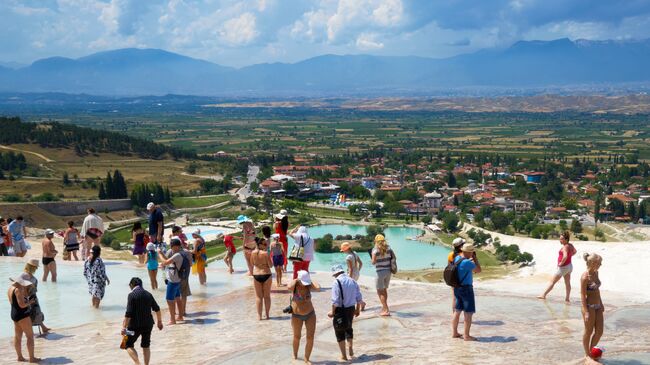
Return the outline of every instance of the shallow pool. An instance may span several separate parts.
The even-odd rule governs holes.
[[[218,235],[225,232],[220,228],[208,225],[191,225],[183,227],[183,231],[187,236],[187,237],[191,239],[190,235],[193,230],[198,228],[201,231],[201,235],[206,239],[214,239]]]
[[[118,320],[123,317],[129,290],[128,283],[133,276],[138,276],[145,282],[145,289],[151,291],[148,276],[145,268],[139,268],[130,263],[110,262],[106,261],[106,268],[111,284],[107,286],[105,296],[101,303],[100,310],[96,310],[91,307],[91,298],[86,281],[83,275],[83,267],[80,262],[66,263],[57,262],[58,266],[58,283],[41,282],[42,267],[36,272],[36,276],[39,280],[38,297],[45,316],[45,324],[53,328],[70,327],[90,322],[101,323]],[[201,287],[196,276],[192,275],[189,280],[193,294],[191,300],[198,300],[224,294],[247,285],[246,281],[239,280],[234,276],[208,272],[208,287]],[[4,279],[3,294],[11,283],[7,279],[22,272],[25,264],[13,261],[0,261],[0,278]],[[5,294],[0,302],[0,328],[7,329],[13,328],[12,322],[10,318],[10,305]],[[164,283],[161,270],[159,270],[158,279],[159,289],[152,292],[161,307],[166,307],[164,296],[166,287]],[[0,338],[13,336],[13,330],[1,330]]]
[[[448,247],[407,239],[420,235],[423,231],[417,228],[403,227],[387,227],[384,232],[389,245],[393,248],[398,259],[398,269],[403,270],[413,270],[431,268],[444,268],[449,251]],[[309,227],[309,234],[314,238],[319,238],[330,232],[334,237],[338,235],[366,235],[366,226],[356,225],[340,225],[332,224]],[[314,261],[310,265],[310,270],[321,271],[329,271],[332,265],[339,263],[344,265],[345,257],[344,253],[334,253],[328,254],[316,253]],[[363,264],[362,275],[370,275],[374,273],[374,268],[371,264],[370,255],[364,252],[358,252]],[[234,266],[241,269],[246,267],[244,256],[238,253],[234,260]],[[293,244],[293,240],[289,238],[289,250]]]

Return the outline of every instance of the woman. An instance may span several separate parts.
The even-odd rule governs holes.
[[[10,279],[13,283],[8,290],[8,297],[11,307],[11,318],[14,323],[14,345],[18,362],[23,362],[27,361],[22,354],[22,338],[24,334],[27,342],[27,347],[29,355],[29,363],[35,363],[42,360],[34,356],[34,336],[32,328],[32,322],[30,316],[30,306],[26,298],[28,297],[28,289],[32,284],[30,281],[23,279],[20,275]]]
[[[94,308],[99,308],[100,301],[102,300],[105,292],[105,287],[110,284],[110,281],[106,274],[105,267],[102,259],[100,258],[101,250],[101,246],[93,246],[91,249],[91,256],[84,264],[84,275],[88,283],[90,293],[92,297],[92,304]]]
[[[240,215],[237,219],[238,224],[240,224],[242,228],[243,240],[244,254],[246,261],[248,269],[248,274],[249,276],[253,275],[253,267],[251,261],[251,255],[252,251],[256,249],[256,240],[255,242],[256,235],[254,226],[252,220],[246,216]]]
[[[280,235],[279,239],[283,246],[284,253],[288,253],[288,240],[287,236],[289,225],[288,217],[287,215],[287,211],[283,209],[280,213],[275,216],[275,222],[274,224],[275,232]],[[286,272],[287,268],[287,255],[285,254],[284,258],[283,271]]]
[[[57,279],[57,270],[55,258],[58,252],[55,247],[52,239],[55,233],[52,229],[47,229],[45,233],[45,237],[42,241],[42,262],[44,266],[43,278],[42,279],[45,283],[49,274],[51,273],[51,281],[56,283]]]
[[[304,253],[302,261],[296,260],[293,261],[293,279],[297,278],[298,271],[302,270],[309,271],[309,266],[314,257],[314,241],[309,235],[306,226],[301,225],[293,229],[289,235],[294,239],[294,245],[304,247]]]
[[[146,247],[147,253],[147,268],[152,290],[156,290],[158,287],[157,281],[158,263],[158,256],[156,250],[155,243],[149,242]]]
[[[191,234],[195,241],[194,241],[192,254],[194,259],[193,272],[194,274],[198,274],[199,278],[200,285],[207,285],[206,269],[207,263],[207,253],[205,241],[200,233],[200,229],[196,228]]]
[[[298,272],[297,279],[294,279],[288,286],[288,290],[293,292],[291,301],[292,315],[291,321],[293,332],[293,353],[294,359],[297,359],[298,351],[300,343],[302,328],[304,323],[306,330],[306,342],[304,359],[307,364],[311,364],[310,357],[313,347],[316,322],[316,317],[313,305],[311,299],[311,291],[320,291],[320,285],[311,279],[308,271],[302,270]]]
[[[224,261],[226,264],[228,268],[229,273],[231,274],[234,272],[233,265],[233,258],[236,253],[236,249],[233,242],[233,236],[227,235],[224,238],[224,243],[226,250]]]
[[[38,281],[34,274],[38,268],[39,264],[38,259],[30,259],[25,266],[23,275],[22,277],[32,283],[28,290],[28,298],[31,308],[30,317],[32,322],[32,326],[37,325],[41,328],[41,331],[44,335],[50,332],[51,329],[44,325],[44,317],[36,294],[37,292]]]
[[[577,251],[573,245],[569,243],[570,235],[570,231],[566,231],[561,234],[560,241],[562,247],[559,252],[558,261],[558,268],[551,282],[546,290],[542,295],[537,298],[541,299],[545,299],[548,294],[553,288],[556,283],[562,278],[564,279],[566,290],[565,302],[569,304],[570,300],[571,285],[570,283],[571,273],[573,269],[571,260]]]
[[[0,256],[9,256],[9,252],[8,252],[10,245],[8,240],[7,239],[7,233],[5,230],[6,221],[4,218],[0,217]]]
[[[279,234],[275,233],[271,235],[272,241],[270,251],[272,259],[273,267],[275,268],[276,276],[276,283],[277,287],[285,286],[282,283],[283,268],[284,264],[284,259],[286,255],[285,251],[283,249],[283,245],[279,238]]]
[[[79,261],[78,254],[80,245],[79,240],[79,232],[74,226],[74,221],[68,221],[68,227],[64,233],[64,249],[74,257],[75,261]]]
[[[341,244],[340,251],[346,255],[347,273],[349,277],[353,279],[354,281],[358,281],[360,275],[360,271],[363,265],[363,263],[359,256],[352,250],[352,245],[348,242],[344,242]],[[360,302],[361,305],[360,310],[364,312],[366,304],[364,300]]]
[[[132,228],[132,237],[131,241],[135,243],[134,244],[132,254],[138,257],[138,262],[143,265],[145,261],[145,233],[140,222],[135,222]]]
[[[253,280],[256,297],[256,302],[258,314],[258,319],[262,321],[262,302],[264,302],[265,312],[265,319],[269,320],[269,314],[271,302],[270,293],[272,281],[271,278],[272,275],[271,268],[273,264],[267,250],[267,241],[263,238],[256,238],[257,247],[251,254],[251,262],[253,266]]]
[[[376,268],[376,272],[377,276],[376,281],[376,288],[382,307],[380,314],[380,316],[391,316],[387,302],[388,295],[387,292],[391,277],[391,261],[396,259],[394,253],[390,248],[387,243],[384,236],[378,233],[375,238],[375,246],[372,251],[372,263]]]
[[[586,262],[587,270],[581,275],[581,296],[582,312],[584,321],[585,329],[583,336],[583,345],[585,353],[587,357],[591,357],[591,349],[597,345],[603,333],[604,325],[604,306],[601,299],[600,290],[601,282],[599,278],[598,271],[602,263],[602,257],[594,253],[586,253],[582,256]]]

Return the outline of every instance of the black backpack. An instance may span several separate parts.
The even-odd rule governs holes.
[[[190,260],[186,257],[187,255],[181,252],[181,256],[183,260],[181,267],[178,270],[179,276],[182,280],[186,280],[189,278],[191,271],[191,264]]]
[[[461,257],[460,260],[456,261],[455,258],[452,262],[448,264],[444,271],[443,275],[446,285],[456,288],[463,286],[461,284],[470,272],[466,273],[462,280],[459,277],[458,271],[460,264],[466,259]]]

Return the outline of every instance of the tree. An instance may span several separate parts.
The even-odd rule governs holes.
[[[107,171],[107,176],[105,182],[106,199],[111,199],[114,197],[115,193],[113,181],[110,171],[108,173]]]
[[[295,201],[291,199],[284,199],[281,204],[281,207],[291,213],[295,211],[295,210],[298,206],[298,203]]]
[[[625,213],[625,207],[623,203],[618,199],[611,199],[608,208],[613,212],[616,217],[623,216]]]
[[[119,170],[115,170],[112,178],[113,184],[113,196],[109,197],[112,199],[123,199],[128,197],[127,187],[125,180],[123,176]]]
[[[505,214],[499,211],[496,211],[492,213],[491,217],[491,221],[494,227],[497,231],[502,232],[507,228],[509,224],[509,220]]]
[[[260,205],[261,205],[259,200],[256,198],[252,196],[250,196],[246,198],[246,204],[251,207],[252,207],[257,211],[259,211]]]
[[[456,231],[458,227],[459,219],[456,214],[448,212],[445,212],[443,218],[443,227],[446,231],[451,233]]]
[[[581,233],[583,229],[581,224],[578,220],[574,219],[573,219],[570,226],[570,230],[574,233]]]
[[[635,205],[632,201],[628,206],[627,209],[627,213],[630,217],[632,221],[635,221],[636,219],[637,210]]]
[[[98,197],[100,200],[104,200],[107,199],[107,196],[103,182],[99,184],[99,190]]]
[[[69,178],[69,176],[67,172],[64,172],[63,175],[62,179],[63,185],[67,186],[71,184],[71,182]]]
[[[453,173],[451,172],[449,172],[447,176],[447,185],[451,188],[455,187],[457,186],[457,182],[455,177]]]
[[[599,193],[595,200],[594,213],[595,227],[597,227],[597,223],[600,218],[600,211],[602,203],[602,198],[600,194]]]
[[[299,192],[299,190],[298,186],[295,182],[290,180],[291,181],[288,181],[283,184],[283,188],[287,193],[288,194],[295,194]]]

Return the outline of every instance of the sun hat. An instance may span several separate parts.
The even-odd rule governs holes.
[[[155,244],[151,242],[147,244],[146,249],[146,250],[150,251],[155,250]]]
[[[280,238],[280,234],[276,233],[272,234],[270,237],[273,239],[278,239]]]
[[[467,243],[463,245],[461,249],[463,253],[464,252],[475,252],[475,248],[473,244]]]
[[[342,266],[343,265],[338,264],[331,266],[331,272],[333,276],[336,276],[338,274],[343,273],[345,272]]]
[[[242,224],[248,222],[252,222],[252,220],[248,217],[244,215],[239,215],[237,218],[237,222],[238,224]]]
[[[303,285],[307,286],[312,284],[312,281],[309,272],[304,270],[300,270],[297,275],[299,280]]]
[[[49,229],[49,228],[45,230],[45,235],[48,236],[53,236],[55,233],[55,231],[51,229]]]
[[[344,252],[351,248],[351,244],[348,242],[343,242],[340,247],[340,252]]]
[[[195,235],[199,236],[201,234],[201,230],[198,228],[194,229],[191,233],[193,235]]]
[[[458,237],[453,240],[452,245],[455,247],[459,247],[466,243],[466,240],[460,237]]]
[[[385,241],[385,236],[381,234],[377,234],[374,239],[375,242]]]
[[[38,268],[39,266],[39,260],[37,259],[32,259],[28,260],[27,264],[34,267]]]
[[[146,210],[150,210],[156,205],[153,202],[149,202],[146,207],[148,209]]]
[[[276,218],[280,220],[284,219],[283,218],[287,216],[287,211],[284,209],[282,209],[279,213],[275,215]]]
[[[24,278],[22,274],[21,274],[9,279],[9,280],[22,286],[28,286],[32,285],[32,282]]]

